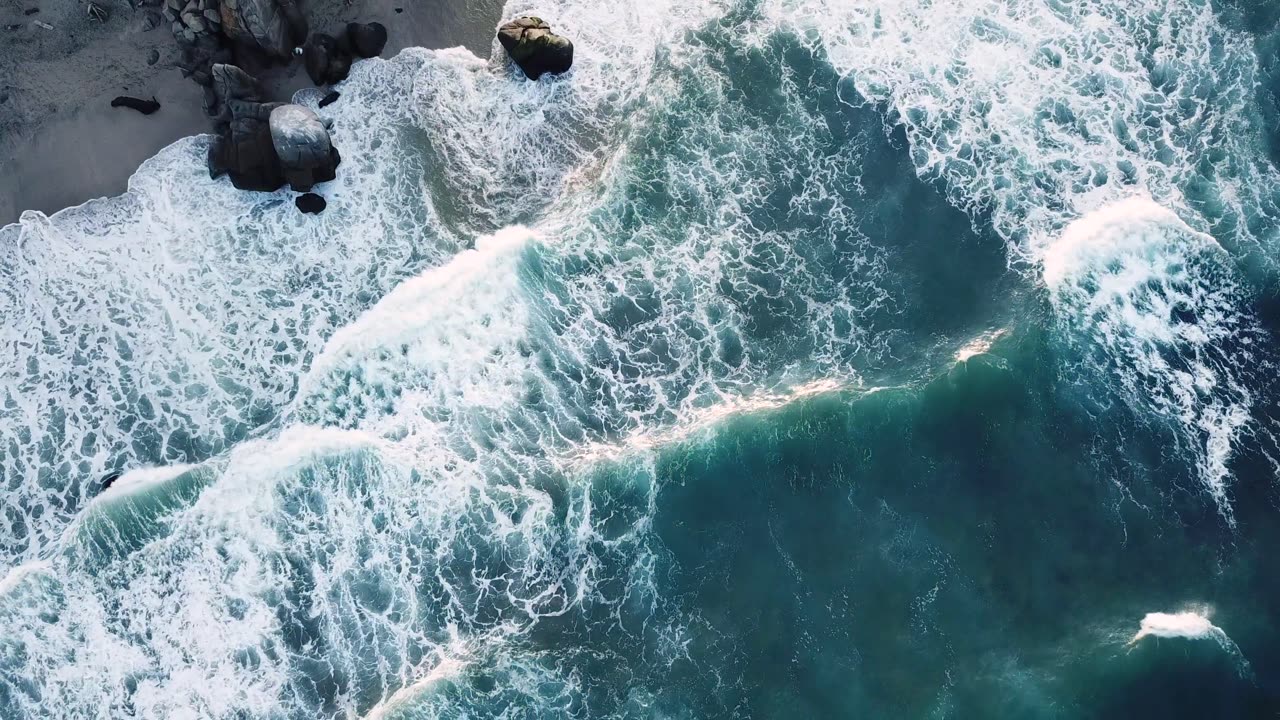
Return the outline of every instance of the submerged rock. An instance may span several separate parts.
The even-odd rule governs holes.
[[[285,178],[295,191],[308,191],[315,183],[333,180],[341,157],[333,146],[325,123],[310,109],[297,104],[288,104],[275,108],[271,113],[269,121],[271,138]]]
[[[549,25],[538,17],[522,17],[502,25],[498,31],[498,38],[505,51],[530,80],[536,80],[546,73],[562,73],[570,69],[573,61],[573,45],[568,39],[552,33]]]
[[[299,196],[295,199],[295,206],[302,212],[308,214],[318,214],[326,209],[327,203],[323,197],[313,193],[306,193]]]

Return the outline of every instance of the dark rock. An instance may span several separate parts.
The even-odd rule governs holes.
[[[220,107],[217,95],[212,85],[203,88],[203,109],[207,116],[213,117],[217,115]]]
[[[329,84],[335,84],[343,81],[348,77],[353,59],[351,55],[340,48],[338,53],[331,59],[329,69]]]
[[[237,66],[221,63],[211,66],[212,81],[211,86],[215,97],[211,107],[206,105],[206,112],[215,119],[215,126],[219,127],[230,122],[232,118],[232,110],[231,101],[258,103],[262,98],[262,91],[256,79]]]
[[[340,93],[336,91],[331,91],[323,97],[318,103],[318,107],[323,108],[337,101],[340,97]]]
[[[185,78],[196,76],[200,84],[207,84],[213,64],[229,62],[231,51],[223,45],[221,36],[211,33],[193,34],[194,39],[189,41],[186,37],[186,31],[181,30],[174,33],[182,52],[177,64]]]
[[[210,146],[208,158],[210,177],[215,178],[227,173],[236,189],[272,192],[285,184],[284,172],[274,149],[269,124],[270,113],[282,103],[259,103],[233,99],[226,102],[232,108],[232,119]]]
[[[327,203],[323,197],[313,193],[306,193],[298,196],[295,200],[295,205],[301,212],[309,214],[318,214],[326,209]]]
[[[309,33],[309,26],[305,16],[297,6],[295,0],[276,0],[278,6],[289,31],[289,37],[292,47],[302,46],[305,42]]]
[[[208,151],[208,166],[212,179],[227,173],[235,187],[246,190],[273,191],[285,184],[284,170],[276,153],[270,130],[270,114],[283,103],[261,103],[262,90],[255,78],[234,65],[219,63],[211,67],[213,99],[207,101],[206,111],[213,117],[217,134]]]
[[[24,15],[30,16],[36,14],[40,12],[39,8],[29,8],[24,11]]]
[[[256,47],[277,60],[285,61],[289,59],[292,46],[290,35],[295,31],[286,23],[285,14],[274,0],[237,0],[233,3],[224,1],[220,5],[223,34],[234,43]]]
[[[154,65],[158,62],[160,58],[160,54],[158,50],[154,48],[149,51],[147,59],[147,63],[149,66]]]
[[[498,38],[505,51],[522,70],[529,79],[536,80],[546,73],[561,73],[570,69],[573,59],[573,44],[567,39],[553,33],[548,25],[538,17],[522,17],[502,25],[498,31]]]
[[[349,73],[352,58],[344,38],[343,42],[323,33],[316,33],[311,36],[304,48],[304,65],[309,76],[315,85],[321,85],[338,83],[345,79]]]
[[[272,141],[286,180],[295,191],[309,191],[316,183],[333,180],[340,157],[332,145],[327,126],[311,109],[295,104],[285,104],[273,110],[269,122]]]
[[[0,89],[0,104],[3,104],[9,100],[10,94],[9,89]]]
[[[149,101],[127,96],[118,96],[111,101],[111,107],[126,107],[137,111],[145,115],[149,115],[159,110],[161,106],[154,97]]]
[[[395,8],[395,12],[398,14],[403,13],[404,9],[400,7],[396,7],[398,8]]]
[[[154,11],[146,11],[143,15],[141,22],[141,26],[144,31],[150,31],[160,26],[162,21],[160,15]]]
[[[333,38],[320,32],[310,37],[304,48],[303,60],[306,72],[315,85],[322,85],[326,83],[328,77],[329,57],[334,48]]]
[[[101,482],[101,490],[105,491],[111,487],[114,483],[122,477],[123,472],[119,471],[114,471],[104,477]]]
[[[380,55],[387,42],[387,30],[382,24],[374,22],[365,24],[357,23],[351,23],[347,25],[347,34],[352,52],[360,58],[371,58]]]

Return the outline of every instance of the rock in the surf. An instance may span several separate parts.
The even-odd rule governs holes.
[[[379,56],[386,44],[388,35],[385,26],[376,22],[370,23],[351,23],[347,25],[347,35],[350,47],[355,56],[362,58],[370,58]]]
[[[273,191],[285,184],[284,172],[274,147],[269,124],[271,112],[283,103],[261,103],[261,89],[255,78],[234,65],[214,64],[211,69],[213,98],[207,110],[214,119],[217,134],[209,149],[208,160],[210,176],[215,178],[227,173],[235,187],[250,190]]]
[[[308,191],[317,183],[333,180],[341,157],[332,145],[327,126],[311,109],[295,104],[287,104],[276,108],[271,113],[269,122],[272,141],[285,178],[293,189],[299,191]]]
[[[295,206],[302,212],[308,214],[317,214],[324,211],[327,207],[327,203],[323,197],[313,193],[306,193],[299,196],[295,199]]]
[[[209,150],[208,161],[210,176],[214,178],[227,173],[234,186],[244,190],[273,191],[285,184],[284,170],[276,153],[269,124],[271,112],[284,104],[278,103],[262,103],[231,99],[228,105],[232,119],[216,137]]]
[[[505,51],[530,80],[536,80],[546,73],[562,73],[570,69],[573,61],[573,44],[568,39],[552,33],[549,25],[538,17],[521,17],[502,25],[498,32],[498,38]]]

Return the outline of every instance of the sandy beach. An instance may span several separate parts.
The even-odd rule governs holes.
[[[177,69],[178,47],[162,17],[153,29],[148,16],[159,10],[152,6],[131,7],[126,0],[98,3],[109,12],[105,23],[91,19],[82,0],[4,0],[0,6],[0,226],[15,221],[27,209],[51,213],[93,198],[124,193],[129,177],[143,161],[177,139],[211,130],[203,112],[201,88]],[[301,4],[314,32],[333,32],[353,21],[382,23],[389,30],[385,58],[408,46],[439,48],[462,45],[480,56],[488,56],[502,6],[501,0],[306,0]],[[295,91],[311,83],[297,61],[261,77],[276,99],[286,99]],[[157,99],[162,109],[148,116],[109,104],[117,94]],[[155,64],[147,64],[153,48],[160,54]]]

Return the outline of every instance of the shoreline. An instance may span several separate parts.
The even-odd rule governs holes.
[[[85,16],[78,0],[7,0],[0,7],[0,109],[0,227],[16,222],[26,209],[50,214],[102,197],[117,196],[127,191],[128,181],[144,161],[179,139],[213,131],[203,109],[202,88],[177,69],[178,46],[162,18],[159,27],[147,30],[147,14],[158,9],[144,5],[131,11],[123,4],[112,4],[107,22],[97,23]],[[426,6],[410,0],[305,0],[302,7],[314,32],[332,32],[353,21],[383,23],[389,32],[382,57],[392,57],[406,47],[444,48],[462,46],[481,57],[488,57],[503,6],[503,0],[463,0]],[[298,90],[312,85],[299,59],[259,75],[274,99],[287,100]],[[158,99],[162,108],[151,116],[110,106],[111,99],[120,93]],[[160,53],[154,66],[146,62],[152,48]],[[52,31],[34,23],[38,21],[54,26]],[[12,24],[22,24],[20,30],[5,29]]]

